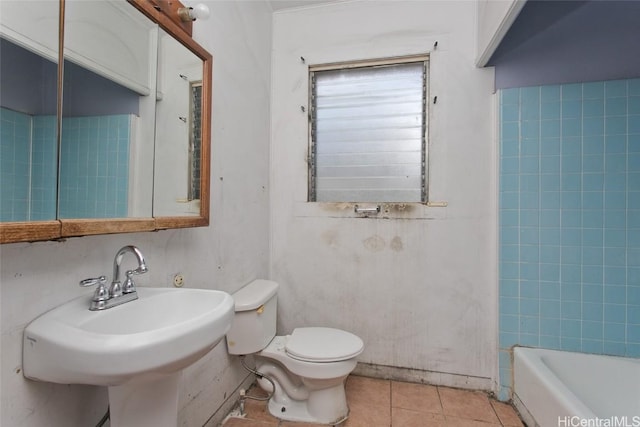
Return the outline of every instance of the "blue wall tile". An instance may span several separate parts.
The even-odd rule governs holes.
[[[585,120],[590,118],[597,117],[603,117],[605,110],[605,104],[603,99],[585,99],[582,105],[582,110],[583,116]]]
[[[614,81],[609,81],[605,82],[605,97],[609,98],[614,97],[627,97],[627,80],[616,80]]]
[[[111,218],[126,217],[128,213],[128,187],[130,132],[131,120],[129,115],[68,117],[63,120],[60,184],[60,202],[59,217],[64,218],[79,218],[83,217],[100,218]],[[78,164],[75,159],[79,156],[87,160]]]
[[[632,96],[628,98],[628,113],[633,115],[637,115],[640,114],[640,96]]]
[[[562,91],[561,94],[561,100],[574,99],[582,99],[582,84],[564,84],[560,86]]]
[[[56,218],[55,193],[57,168],[56,161],[56,122],[54,116],[33,116],[1,108],[0,113],[2,128],[0,144],[2,148],[0,170],[0,197],[2,207],[0,211],[0,220],[5,221],[49,220]]]
[[[592,82],[588,83],[582,84],[583,88],[583,97],[585,100],[594,99],[604,99],[604,82]]]
[[[506,181],[500,188],[500,329],[499,350],[505,356],[513,344],[528,345],[557,349],[638,357],[640,353],[640,79],[545,86],[501,91],[501,140],[500,179]],[[502,355],[500,367],[501,394],[510,389],[511,360]]]

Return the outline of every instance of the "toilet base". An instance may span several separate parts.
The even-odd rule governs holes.
[[[310,391],[308,399],[300,401],[289,398],[286,394],[277,393],[269,400],[268,405],[269,412],[274,416],[283,420],[333,425],[338,424],[344,421],[348,418],[349,410],[347,404],[344,383],[326,389]]]

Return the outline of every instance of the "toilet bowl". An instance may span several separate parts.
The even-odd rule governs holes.
[[[226,337],[229,354],[254,355],[257,371],[271,380],[259,379],[258,384],[272,395],[267,406],[271,414],[284,420],[332,424],[336,424],[346,419],[349,411],[346,400],[344,385],[346,379],[356,366],[356,358],[364,349],[363,341],[354,334],[339,329],[322,327],[306,327],[294,329],[290,335],[280,336],[275,335],[278,284],[272,281],[256,280],[247,285],[233,295],[236,306],[236,312],[232,327]]]

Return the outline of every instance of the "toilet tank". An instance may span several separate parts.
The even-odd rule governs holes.
[[[258,352],[266,347],[276,334],[276,320],[278,283],[267,280],[258,279],[251,282],[232,295],[235,303],[235,313],[230,331],[226,334],[227,347],[230,354],[246,355]]]

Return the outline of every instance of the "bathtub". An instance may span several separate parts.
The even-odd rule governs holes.
[[[514,404],[520,412],[527,425],[545,427],[603,426],[640,427],[640,359],[597,355],[550,350],[516,347],[514,351]]]

